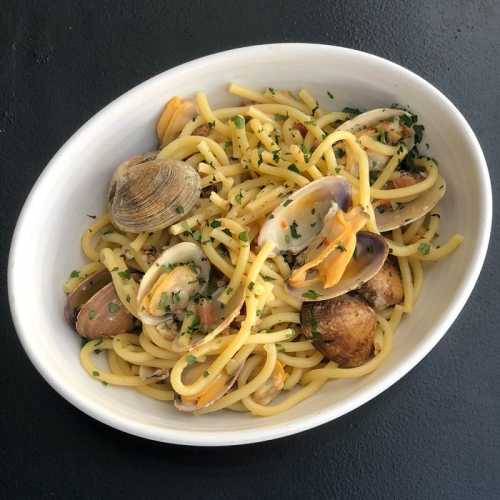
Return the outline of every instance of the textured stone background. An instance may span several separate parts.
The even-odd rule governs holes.
[[[488,257],[475,292],[448,334],[422,363],[388,391],[349,415],[311,431],[274,442],[228,449],[197,449],[156,444],[131,437],[97,423],[68,404],[43,381],[27,359],[17,341],[8,310],[5,269],[11,236],[22,203],[45,164],[71,134],[106,103],[145,79],[182,62],[220,50],[252,44],[282,41],[306,41],[341,45],[371,52],[406,66],[436,85],[459,107],[477,133],[489,163],[495,194],[498,190],[500,148],[498,120],[500,109],[500,1],[306,1],[144,1],[26,2],[0,1],[0,250],[3,258],[0,280],[2,331],[0,381],[0,497],[17,499],[144,498],[416,498],[491,499],[500,497],[500,356],[499,217],[494,219],[494,230]]]

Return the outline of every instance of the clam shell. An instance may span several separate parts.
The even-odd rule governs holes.
[[[435,183],[430,189],[423,193],[416,199],[408,203],[403,204],[400,208],[395,210],[387,209],[383,212],[375,211],[375,216],[378,229],[382,232],[389,231],[407,225],[425,215],[433,209],[445,194],[446,190],[446,183],[444,179],[439,176]]]
[[[210,270],[210,265],[208,260],[199,246],[190,242],[183,242],[166,249],[151,266],[145,274],[140,282],[137,299],[139,305],[143,299],[163,272],[162,267],[171,264],[194,262],[201,269],[200,276],[206,281],[200,288],[200,294],[206,288],[208,281]],[[138,312],[139,319],[145,324],[156,325],[164,322],[164,317],[154,317],[140,310]]]
[[[94,273],[86,278],[75,287],[73,291],[68,294],[64,312],[64,316],[67,322],[73,327],[75,327],[77,313],[79,308],[104,286],[111,282],[112,278],[107,268]]]
[[[301,252],[322,229],[325,216],[335,202],[342,211],[348,211],[352,205],[352,187],[342,176],[328,176],[312,182],[292,194],[279,206],[274,210],[262,227],[258,239],[258,243],[261,247],[265,242],[271,241],[275,242],[275,249],[282,252],[290,252],[294,254]],[[300,237],[291,237],[290,228],[294,221],[298,224]]]
[[[113,283],[111,282],[106,285],[94,294],[81,308],[77,315],[75,328],[79,335],[91,339],[113,336],[118,334],[132,331],[135,326],[134,318],[122,304],[116,293]]]
[[[326,289],[319,283],[313,285],[307,288],[295,288],[287,285],[287,291],[301,302],[308,301],[321,301],[330,299],[339,296],[356,289],[375,275],[383,265],[388,255],[388,246],[384,238],[378,234],[366,231],[359,231],[357,235],[355,257],[352,258],[345,271],[340,281],[333,287]],[[309,296],[303,297],[306,292]],[[316,298],[311,298],[316,294]]]
[[[158,151],[152,151],[143,154],[134,156],[123,162],[117,167],[115,171],[111,180],[108,192],[107,199],[109,204],[111,204],[115,194],[117,180],[127,172],[133,167],[137,165],[156,158]]]
[[[199,175],[190,165],[181,161],[168,159],[147,161],[130,167],[117,177],[115,189],[111,205],[111,215],[112,221],[121,231],[136,233],[145,231],[154,232],[169,226],[181,220],[193,207],[200,197],[201,184]]]
[[[234,386],[243,367],[244,363],[241,363],[239,367],[232,374],[222,389],[216,393],[211,400],[201,407],[198,408],[195,401],[184,402],[177,394],[174,400],[174,405],[177,410],[184,412],[193,412],[209,406],[221,398]],[[203,363],[198,363],[195,365],[188,367],[184,370],[183,379],[186,384],[193,383],[211,364],[210,360]]]
[[[401,109],[391,108],[379,108],[363,113],[350,120],[346,121],[337,128],[336,131],[346,131],[354,134],[364,129],[375,125],[380,122],[404,115],[410,116],[409,113]],[[376,170],[380,170],[386,165],[390,158],[389,156],[385,157],[385,156],[373,153],[368,153],[370,169]],[[409,151],[415,146],[413,129],[411,129],[411,135],[402,141]]]

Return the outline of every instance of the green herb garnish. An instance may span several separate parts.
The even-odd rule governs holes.
[[[301,238],[301,235],[298,233],[297,228],[299,227],[295,220],[294,220],[291,225],[290,227],[290,231],[292,238],[297,239]]]
[[[321,293],[317,292],[314,290],[309,290],[301,295],[304,296],[302,297],[308,298],[313,300],[321,296]]]
[[[78,278],[80,276],[80,272],[76,270],[73,270],[70,274],[70,278]]]
[[[429,243],[426,242],[422,242],[418,247],[418,251],[423,255],[428,255],[430,251],[431,247]]]
[[[184,208],[181,206],[176,206],[175,210],[177,214],[183,214],[184,212]]]
[[[242,231],[244,232],[239,233],[239,240],[241,241],[248,242],[249,239],[247,231]]]
[[[120,308],[120,305],[113,302],[112,302],[108,304],[108,311],[112,314],[116,313]]]
[[[118,274],[121,278],[128,279],[130,279],[131,275],[129,270],[128,269],[124,271],[119,271]]]
[[[198,361],[195,355],[190,354],[186,356],[186,361],[188,365],[192,365],[198,362]]]
[[[236,115],[232,117],[231,120],[234,124],[236,128],[241,129],[243,129],[245,126],[245,119],[240,115]]]
[[[296,173],[300,174],[300,172],[297,166],[293,163],[288,166],[288,170],[292,171]]]

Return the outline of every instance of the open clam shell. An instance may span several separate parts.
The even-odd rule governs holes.
[[[289,252],[296,254],[302,251],[321,231],[325,217],[331,209],[337,207],[346,212],[352,207],[352,186],[341,176],[328,176],[310,183],[292,194],[279,206],[274,210],[262,227],[258,239],[258,243],[261,247],[266,241],[274,241],[276,251]]]
[[[306,288],[294,288],[287,284],[287,292],[294,296],[301,302],[308,301],[321,301],[330,299],[339,296],[356,289],[375,275],[383,265],[388,255],[388,247],[384,238],[378,234],[366,231],[358,231],[356,238],[356,248],[355,253],[348,265],[341,279],[335,286],[324,289],[321,283],[316,283]]]
[[[425,215],[433,209],[442,198],[446,191],[446,183],[444,179],[439,176],[435,183],[431,188],[420,195],[414,200],[404,204],[400,204],[399,208],[395,209],[389,208],[381,210],[375,209],[375,216],[378,229],[382,232],[389,231],[407,225]]]
[[[68,294],[64,312],[65,320],[73,327],[75,327],[76,317],[80,307],[92,297],[96,293],[106,285],[111,282],[112,278],[107,268],[90,275],[82,281]]]
[[[137,301],[139,305],[139,309],[138,314],[141,321],[146,324],[155,325],[165,321],[165,316],[154,316],[146,312],[141,306],[145,297],[150,291],[162,274],[182,264],[194,264],[199,271],[198,278],[199,285],[196,290],[200,293],[204,291],[207,285],[210,271],[210,265],[207,258],[199,246],[193,243],[187,242],[182,242],[165,250],[151,266],[141,280],[138,292]],[[174,292],[178,292],[177,287]]]
[[[209,406],[225,395],[235,384],[243,366],[243,362],[232,374],[222,371],[215,379],[215,380],[196,396],[187,400],[177,395],[174,400],[174,405],[179,411],[188,412],[193,412]],[[192,384],[210,367],[211,361],[207,359],[207,361],[189,366],[184,370],[183,377],[184,384]]]
[[[153,160],[140,163],[126,169],[115,178],[114,194],[111,201],[111,216],[113,224],[123,231],[136,233],[146,231],[153,232],[158,231],[173,224],[183,218],[194,206],[200,197],[201,183],[198,173],[187,163],[176,160]]]
[[[361,114],[352,119],[345,122],[338,127],[335,131],[347,131],[356,134],[365,129],[373,127],[382,122],[391,121],[404,115],[411,117],[409,113],[401,109],[391,108],[379,108]],[[375,170],[380,170],[386,165],[391,157],[368,152],[368,157],[370,165],[370,169]],[[415,146],[415,137],[414,130],[410,127],[410,135],[401,141],[409,151]],[[399,127],[399,123],[394,123],[395,128]]]

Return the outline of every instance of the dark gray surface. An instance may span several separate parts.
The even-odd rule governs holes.
[[[300,435],[268,443],[227,449],[199,449],[162,445],[134,438],[97,423],[68,404],[43,381],[22,351],[11,322],[7,302],[5,266],[13,228],[24,199],[47,161],[73,132],[105,104],[148,77],[195,57],[234,47],[277,41],[302,41],[328,43],[365,50],[405,65],[441,89],[462,111],[477,134],[489,164],[495,194],[498,188],[500,148],[498,121],[500,106],[500,1],[329,2],[325,1],[251,2],[125,2],[0,2],[0,164],[1,168],[0,203],[2,270],[0,276],[2,331],[0,381],[0,498],[9,498],[291,498],[500,498],[500,317],[498,216],[495,220],[489,255],[477,286],[463,312],[438,347],[406,377],[376,399],[341,419]]]

